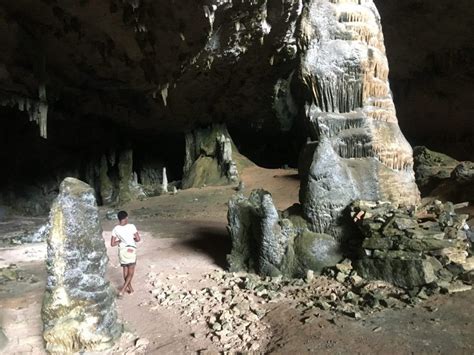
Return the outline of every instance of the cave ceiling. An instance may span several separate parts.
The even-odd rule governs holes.
[[[0,5],[0,96],[5,97],[17,96],[38,99],[40,87],[45,86],[49,109],[48,118],[50,126],[60,120],[99,120],[137,129],[161,131],[183,131],[197,125],[217,121],[254,129],[282,130],[287,129],[275,112],[275,98],[278,94],[278,86],[292,75],[299,62],[295,29],[301,9],[301,2],[296,0],[225,1],[195,0],[128,0],[87,0],[75,1],[47,0],[35,1],[19,0],[11,1],[1,0]],[[472,122],[474,95],[472,88],[474,47],[473,17],[466,15],[473,6],[470,0],[436,3],[425,0],[402,0],[398,1],[376,1],[381,14],[391,72],[390,77],[400,125],[409,138],[454,137],[472,133]],[[451,118],[447,128],[446,117]]]

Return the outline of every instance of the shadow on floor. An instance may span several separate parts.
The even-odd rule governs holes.
[[[226,257],[231,251],[231,239],[227,232],[225,225],[220,226],[207,226],[199,227],[193,230],[193,238],[185,240],[180,243],[183,246],[191,248],[199,252],[201,252],[211,257],[214,261],[216,265],[225,269],[228,268],[228,265]]]
[[[291,173],[293,174],[281,175],[276,175],[273,177],[279,179],[292,180],[299,181],[300,179],[299,174],[297,173]]]

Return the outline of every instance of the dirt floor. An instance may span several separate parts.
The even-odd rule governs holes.
[[[209,276],[226,268],[226,255],[230,250],[230,240],[226,231],[227,200],[236,192],[232,187],[208,187],[200,189],[191,189],[128,204],[124,208],[130,213],[130,221],[137,226],[143,238],[138,250],[138,263],[134,283],[135,293],[117,300],[120,317],[124,324],[126,332],[120,342],[110,353],[124,354],[129,353],[169,354],[182,353],[215,353],[224,349],[209,333],[209,317],[217,308],[206,308],[197,296],[184,303],[167,304],[156,301],[159,290],[172,289],[189,296],[220,286],[219,282]],[[473,290],[452,295],[438,295],[412,307],[374,312],[358,319],[313,307],[300,308],[291,299],[268,302],[242,295],[262,309],[263,316],[249,322],[255,331],[245,341],[253,351],[272,353],[422,353],[474,353]],[[46,275],[44,261],[47,246],[43,243],[0,248],[0,268],[11,267],[11,276],[0,279],[0,352],[6,354],[44,354],[40,313]],[[254,188],[264,188],[272,193],[277,207],[283,210],[298,201],[298,178],[295,170],[269,170],[253,167],[245,169],[243,176],[246,195]],[[121,286],[121,269],[118,264],[117,251],[109,246],[110,234],[115,222],[105,219],[107,209],[101,209],[104,235],[110,258],[108,277],[114,288]],[[196,306],[193,302],[197,303],[197,313],[188,314],[187,309]],[[237,346],[225,350],[242,350]]]

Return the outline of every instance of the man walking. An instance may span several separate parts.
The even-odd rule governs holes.
[[[112,247],[119,245],[119,261],[123,269],[124,284],[119,293],[119,298],[125,292],[131,293],[134,292],[131,282],[134,275],[136,260],[136,243],[141,240],[140,236],[134,224],[128,223],[128,215],[126,211],[120,211],[117,215],[119,223],[112,231],[111,244]]]

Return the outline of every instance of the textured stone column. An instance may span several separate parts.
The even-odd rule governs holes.
[[[299,79],[306,91],[306,115],[310,129],[310,139],[318,144],[309,143],[301,165],[302,177],[300,197],[304,213],[313,231],[342,237],[347,234],[343,227],[343,215],[349,204],[356,199],[375,200],[388,200],[395,204],[413,205],[419,202],[419,192],[414,179],[412,150],[399,128],[388,80],[389,70],[385,50],[380,17],[372,0],[312,0],[306,4],[302,14],[299,38],[301,54],[301,65]]]
[[[44,338],[47,350],[52,353],[69,353],[79,351],[100,351],[110,347],[121,332],[121,326],[117,321],[117,317],[114,292],[105,278],[108,259],[100,225],[97,207],[93,189],[82,181],[72,178],[67,178],[61,183],[60,192],[51,209],[50,218],[51,229],[48,238],[47,268],[48,278],[43,302],[42,315],[44,326]]]
[[[224,185],[239,182],[239,170],[250,163],[239,154],[231,139],[226,127],[224,124],[214,124],[206,128],[200,128],[187,133],[185,138],[186,142],[186,151],[184,168],[183,173],[183,188],[201,187],[205,185]]]

